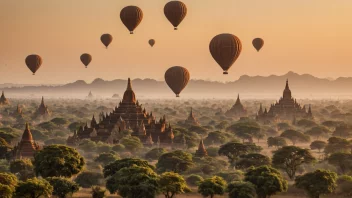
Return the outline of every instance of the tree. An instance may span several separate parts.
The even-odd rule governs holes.
[[[0,182],[0,194],[2,198],[12,198],[13,193],[13,189],[7,185],[1,184]]]
[[[271,196],[274,195],[279,192],[283,192],[287,191],[288,187],[288,185],[287,181],[286,181],[278,170],[268,166],[262,166],[257,168],[251,167],[245,175],[245,181],[249,182],[255,185],[256,187],[256,193],[258,197],[259,198],[266,198]]]
[[[298,126],[303,127],[307,127],[305,128],[312,127],[313,127],[317,125],[314,121],[307,119],[302,119],[298,121],[297,124]]]
[[[285,146],[287,146],[287,143],[285,138],[279,136],[277,137],[269,137],[267,140],[268,147],[272,147],[279,148]]]
[[[25,182],[20,182],[16,188],[15,193],[16,197],[36,198],[43,197],[50,197],[53,191],[53,187],[51,186],[49,182],[44,179],[40,179],[34,178],[33,179],[29,179]]]
[[[328,163],[333,165],[340,169],[341,173],[344,174],[352,170],[352,154],[348,153],[344,153],[338,152],[340,153],[335,153],[331,154],[328,158]]]
[[[345,197],[352,197],[352,177],[347,175],[341,175],[337,180],[337,184],[338,188],[336,189],[336,193]]]
[[[87,171],[80,173],[75,180],[76,183],[80,186],[84,188],[89,188],[96,185],[103,185],[104,183],[104,178],[103,174],[99,172],[94,172]]]
[[[259,146],[254,145],[256,144],[245,144],[234,142],[230,142],[221,146],[218,152],[220,156],[221,155],[225,156],[229,159],[229,163],[232,164],[234,164],[237,159],[240,155],[251,153],[253,153],[261,151],[262,148]]]
[[[13,190],[14,190],[16,185],[18,184],[18,180],[16,176],[10,173],[4,173],[0,172],[0,184],[6,185],[7,186]]]
[[[46,178],[46,179],[50,184],[53,188],[53,192],[52,194],[60,198],[64,198],[68,195],[71,195],[79,190],[79,186],[76,183],[69,180],[65,178],[55,177],[48,177],[50,178]]]
[[[227,190],[229,193],[229,198],[256,198],[256,188],[252,183],[248,182],[233,182],[228,185]]]
[[[227,183],[226,182],[223,178],[216,176],[214,176],[214,177],[203,180],[205,181],[200,182],[198,189],[198,193],[199,193],[205,197],[211,196],[209,197],[213,198],[216,195],[223,195],[225,192]]]
[[[341,152],[351,152],[352,145],[351,142],[343,138],[337,137],[331,137],[328,139],[328,143],[326,147],[325,148],[324,152],[328,155],[332,153]]]
[[[134,152],[144,147],[143,146],[143,145],[138,137],[131,136],[129,137],[125,137],[121,139],[121,144],[125,146],[126,149],[132,152]]]
[[[7,143],[11,143],[12,141],[16,136],[11,133],[2,131],[0,131],[0,138],[4,139]]]
[[[153,198],[156,196],[158,189],[158,176],[152,169],[148,167],[144,167],[133,165],[134,166],[123,168],[121,169],[112,176],[108,178],[106,184],[106,188],[111,192],[109,193],[114,193],[118,192],[122,197],[129,198],[136,198],[140,197],[147,198]]]
[[[336,173],[326,170],[322,170],[318,169],[316,171],[299,176],[295,179],[295,186],[298,188],[305,190],[311,198],[319,198],[321,194],[322,195],[331,193],[335,190],[337,177]]]
[[[189,176],[186,178],[187,185],[188,184],[192,186],[198,186],[200,182],[204,180],[202,176],[193,174]]]
[[[319,150],[317,151],[321,152],[321,150],[325,148],[327,144],[325,141],[315,140],[317,141],[313,141],[310,145],[310,148],[313,150]]]
[[[274,152],[274,154],[272,160],[273,165],[277,166],[279,168],[283,169],[287,173],[291,180],[295,178],[295,174],[298,167],[299,166],[303,164],[307,164],[311,163],[315,161],[315,159],[309,150],[294,146],[286,146]]]
[[[99,154],[99,156],[94,159],[94,161],[99,163],[103,165],[104,166],[119,159],[119,157],[115,155],[116,154],[109,152],[111,153],[103,153]]]
[[[42,122],[44,123],[40,123],[38,126],[43,129],[50,132],[54,130],[56,127],[57,129],[57,125],[52,122]]]
[[[7,154],[9,151],[11,147],[10,146],[6,141],[6,140],[0,137],[0,159],[5,159]]]
[[[283,130],[287,130],[291,128],[290,124],[289,124],[285,122],[280,122],[282,123],[278,123],[277,126],[278,130],[283,131]]]
[[[104,175],[105,178],[113,175],[123,168],[130,167],[134,165],[142,167],[146,167],[154,170],[154,167],[147,162],[147,161],[135,158],[123,158],[125,159],[116,160],[116,161],[105,166],[103,171]]]
[[[217,176],[221,177],[228,183],[230,183],[236,181],[242,181],[244,178],[244,172],[240,170],[234,170],[236,171],[224,172],[220,172],[216,174]]]
[[[305,143],[310,141],[310,140],[309,136],[306,135],[302,133],[295,130],[290,130],[292,129],[288,130],[287,130],[283,132],[280,136],[288,139],[292,142],[293,146],[294,145],[299,142],[301,142]]]
[[[49,122],[51,122],[59,126],[60,126],[68,124],[68,120],[67,120],[64,118],[54,118]]]
[[[83,125],[81,122],[74,122],[68,125],[68,129],[71,131],[74,131],[79,129],[79,127]]]
[[[227,142],[228,140],[228,139],[224,133],[225,132],[217,131],[213,131],[215,132],[210,132],[206,138],[204,140],[204,144],[208,145],[217,144],[223,144]]]
[[[227,128],[227,130],[232,131],[235,135],[243,140],[243,143],[245,139],[246,140],[252,141],[250,140],[254,137],[257,137],[261,131],[260,125],[258,123],[251,121],[247,121],[243,122],[243,121],[234,124]]]
[[[208,130],[203,127],[194,125],[193,125],[189,127],[188,131],[197,133],[198,134],[202,135],[206,135]]]
[[[171,171],[178,173],[184,172],[185,171],[189,169],[193,164],[192,159],[192,155],[188,153],[184,152],[180,150],[177,150],[161,155],[156,165],[158,172],[162,172]]]
[[[148,159],[155,160],[159,159],[159,158],[162,154],[167,153],[167,150],[163,148],[153,148],[153,149],[149,151],[145,154],[145,158]]]
[[[318,139],[322,137],[327,137],[329,135],[330,131],[329,129],[323,126],[316,126],[312,128],[305,132],[305,134],[311,136],[311,137],[315,137],[316,140],[320,140]]]
[[[40,175],[45,178],[48,177],[57,177],[61,176],[66,177],[72,177],[70,176],[80,173],[83,168],[85,164],[84,158],[78,153],[76,149],[62,145],[53,145],[45,147],[39,151],[35,154],[34,159],[35,173]]]
[[[20,180],[26,180],[35,176],[34,173],[34,168],[32,163],[30,159],[19,159],[17,160],[11,161],[10,166],[10,172],[14,174],[18,174]]]
[[[92,191],[92,198],[104,198],[106,193],[106,189],[103,188],[99,186],[93,186],[91,187]]]
[[[241,155],[239,160],[237,161],[236,166],[237,169],[246,169],[252,166],[257,167],[264,165],[270,165],[271,163],[270,158],[261,154],[257,153],[251,153],[249,154]]]
[[[346,125],[348,124],[342,124],[344,125],[340,125],[336,127],[334,133],[333,131],[333,136],[340,137],[348,138],[352,137],[352,130],[351,126]]]
[[[165,198],[173,198],[175,195],[184,193],[189,192],[190,192],[190,190],[186,183],[186,182],[182,176],[177,173],[169,172],[164,172],[160,177],[158,181],[158,185],[160,189],[160,190],[165,196]]]

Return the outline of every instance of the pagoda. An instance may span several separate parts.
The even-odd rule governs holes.
[[[0,105],[6,105],[10,104],[10,103],[6,97],[5,98],[4,91],[2,91],[2,94],[0,98]]]
[[[198,121],[195,117],[193,113],[193,109],[192,107],[190,113],[188,117],[185,121],[185,124],[198,126],[200,125]]]
[[[283,92],[283,97],[280,98],[279,102],[277,102],[271,105],[269,110],[265,109],[264,112],[261,104],[260,108],[256,116],[256,120],[259,121],[266,123],[269,123],[276,120],[288,120],[290,121],[294,119],[292,118],[309,118],[309,119],[313,118],[313,116],[312,111],[310,105],[307,113],[305,106],[302,107],[301,105],[297,103],[296,99],[293,98],[289,86],[288,81],[287,79],[285,88]]]
[[[52,114],[51,113],[48,108],[44,103],[44,97],[42,97],[41,103],[37,110],[35,114],[35,116],[40,117],[48,117]]]
[[[90,91],[87,97],[89,99],[93,99],[94,97],[91,91]]]
[[[16,108],[11,115],[14,117],[23,117],[23,111],[20,105],[18,103]]]
[[[195,156],[198,157],[203,157],[208,156],[208,155],[203,142],[203,139],[201,139],[197,150],[196,151]]]
[[[15,159],[29,158],[33,158],[34,155],[36,151],[40,150],[40,146],[34,141],[28,123],[26,123],[24,133],[23,133],[21,141],[15,146],[12,152],[12,158]]]
[[[90,125],[81,126],[76,133],[79,140],[86,139],[90,139],[93,141],[100,141],[111,144],[118,143],[123,135],[123,131],[127,130],[131,131],[131,135],[139,138],[141,142],[150,144],[156,142],[160,139],[160,144],[165,146],[173,143],[174,134],[170,124],[167,126],[166,116],[164,116],[157,121],[153,114],[146,111],[138,101],[132,88],[131,80],[128,79],[126,91],[124,93],[123,98],[115,109],[111,112],[106,114],[100,113],[98,122],[93,115]]]
[[[225,114],[226,116],[231,117],[242,117],[247,115],[247,111],[246,110],[242,104],[240,99],[239,94],[238,95],[237,99],[235,103],[230,110],[228,110]]]

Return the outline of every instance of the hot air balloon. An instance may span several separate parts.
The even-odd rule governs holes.
[[[252,42],[253,45],[258,52],[259,52],[261,48],[262,48],[264,44],[264,40],[260,38],[255,38]]]
[[[179,97],[179,95],[181,92],[186,86],[187,85],[190,78],[190,75],[187,69],[183,67],[179,66],[175,66],[170,68],[165,72],[165,80],[167,84],[176,95],[176,97]]]
[[[212,39],[210,43],[209,48],[211,55],[224,71],[223,74],[228,74],[228,71],[235,61],[236,61],[240,54],[242,49],[242,45],[240,40],[239,39],[239,38],[234,35],[230,34],[219,34]]]
[[[81,62],[86,66],[87,69],[87,67],[90,63],[92,60],[92,56],[89,54],[85,53],[81,55],[80,58]]]
[[[42,63],[42,59],[39,55],[33,54],[34,55],[30,55],[26,57],[25,62],[28,68],[32,71],[32,72],[34,76],[36,72],[40,67]]]
[[[164,8],[164,13],[166,17],[174,27],[174,30],[178,30],[176,29],[186,16],[187,14],[187,9],[186,5],[183,2],[179,1],[171,1],[167,3]]]
[[[149,42],[149,44],[152,48],[155,44],[155,40],[154,39],[150,39]]]
[[[123,23],[127,28],[130,32],[130,34],[133,34],[133,32],[138,25],[139,25],[143,18],[143,13],[141,9],[139,7],[135,6],[128,6],[124,8],[123,8],[120,13],[120,17]]]
[[[101,39],[101,41],[105,46],[107,49],[108,47],[111,43],[113,39],[113,37],[109,34],[103,34],[100,39]]]

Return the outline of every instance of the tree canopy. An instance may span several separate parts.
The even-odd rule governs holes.
[[[46,179],[50,184],[53,188],[53,193],[51,194],[55,195],[60,198],[64,198],[68,195],[71,195],[79,190],[79,187],[76,183],[69,180],[65,178],[57,177],[48,177],[50,178],[46,178]]]
[[[254,145],[256,144],[246,144],[235,142],[230,142],[221,146],[218,152],[220,156],[221,155],[226,156],[229,160],[230,164],[232,164],[237,160],[240,155],[251,153],[259,152],[263,149],[259,146]]]
[[[328,159],[328,163],[333,165],[337,167],[342,174],[344,174],[352,170],[352,154],[348,153],[344,153],[338,152],[339,153],[334,153],[329,156]]]
[[[226,189],[226,185],[227,185],[226,181],[222,178],[217,176],[214,176],[214,177],[206,179],[203,181],[201,181],[198,187],[198,193],[199,193],[205,197],[211,196],[209,197],[213,198],[216,195],[222,195],[225,193]]]
[[[179,173],[183,172],[187,170],[192,166],[193,166],[192,155],[183,151],[179,150],[177,150],[161,155],[156,165],[158,172],[162,172],[171,171],[178,173]]]
[[[272,147],[279,148],[285,146],[287,146],[287,143],[285,138],[279,136],[277,137],[269,137],[267,140],[268,147]]]
[[[229,193],[229,198],[256,198],[256,186],[249,182],[245,182],[239,181],[237,182],[232,182],[228,185],[227,190]]]
[[[115,154],[110,152],[108,153],[103,153],[99,154],[99,156],[94,159],[94,161],[99,163],[103,165],[104,166],[119,159],[119,157]]]
[[[299,142],[306,143],[304,142],[309,142],[310,140],[309,136],[306,135],[300,132],[295,130],[290,129],[285,131],[279,136],[289,139],[292,143],[294,145]]]
[[[187,185],[186,182],[182,176],[177,173],[171,172],[164,172],[160,177],[158,181],[158,185],[160,190],[165,196],[165,198],[173,198],[175,195],[184,193],[189,192],[191,191]]]
[[[15,195],[17,197],[40,198],[38,197],[47,197],[47,198],[51,196],[53,192],[53,188],[47,180],[43,179],[40,179],[34,178],[32,179],[28,179],[27,181],[23,182],[19,182],[18,186],[16,186]]]
[[[237,169],[246,169],[252,166],[257,167],[265,165],[270,165],[271,163],[271,162],[270,158],[264,155],[257,153],[251,153],[249,154],[241,155],[239,160],[237,161],[236,166]]]
[[[112,176],[120,170],[120,169],[133,166],[133,165],[150,168],[154,170],[154,167],[147,162],[147,161],[136,158],[123,158],[125,159],[116,160],[116,161],[105,166],[103,170],[104,176],[105,178],[111,176]]]

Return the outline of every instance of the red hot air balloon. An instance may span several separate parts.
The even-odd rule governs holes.
[[[123,8],[120,13],[120,17],[123,23],[127,28],[130,32],[130,34],[133,34],[133,32],[135,29],[141,22],[143,18],[143,13],[141,9],[139,7],[135,6],[128,6],[124,8]]]
[[[178,30],[176,29],[186,16],[187,14],[187,9],[186,5],[183,2],[179,1],[171,1],[167,3],[164,8],[164,13],[166,17],[174,27],[174,30]]]
[[[90,63],[92,60],[92,56],[89,54],[85,53],[81,55],[80,58],[81,62],[86,66],[87,69],[87,67]]]
[[[260,51],[264,44],[264,40],[261,38],[255,38],[252,42],[253,45],[258,52]]]
[[[242,45],[240,40],[239,39],[239,38],[234,35],[230,34],[219,34],[212,39],[210,43],[209,48],[211,54],[214,59],[220,66],[223,70],[223,74],[228,74],[228,71],[233,64],[238,58],[240,54],[242,49]]]
[[[108,47],[111,43],[113,39],[113,37],[109,34],[103,34],[100,39],[101,39],[101,41],[105,46],[107,49]]]
[[[33,54],[34,55],[30,55],[26,57],[25,62],[28,68],[32,71],[32,72],[34,76],[36,72],[40,67],[42,63],[42,59],[39,55]]]
[[[176,95],[176,97],[179,97],[179,95],[184,88],[185,88],[189,81],[190,77],[190,75],[187,69],[183,67],[179,66],[175,66],[170,68],[165,72],[165,80],[167,84],[170,88]]]

